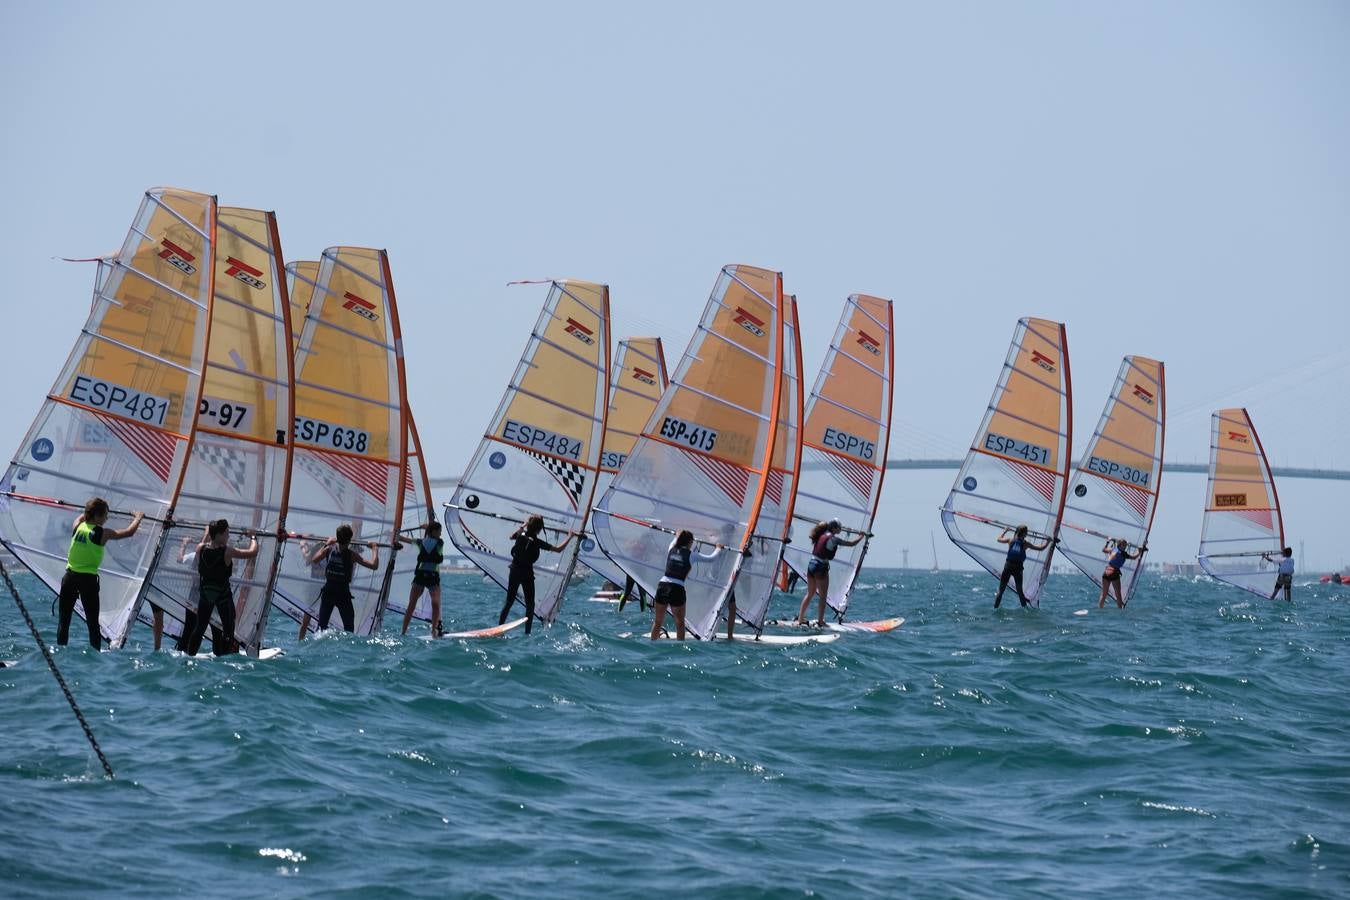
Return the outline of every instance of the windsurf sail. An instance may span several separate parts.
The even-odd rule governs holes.
[[[99,628],[114,649],[122,646],[137,615],[142,586],[163,539],[162,519],[170,512],[184,473],[201,392],[215,261],[217,202],[210,195],[165,188],[148,191],[120,252],[100,263],[90,315],[63,369],[0,483],[0,537],[13,554],[55,592],[65,571],[73,521],[89,497],[103,496],[115,512],[108,527],[126,527],[126,512],[139,509],[149,516],[133,538],[108,543],[100,572]]]
[[[785,297],[784,348],[777,428],[755,535],[751,543],[752,554],[744,561],[735,586],[737,617],[758,631],[762,629],[778,579],[784,548],[791,537],[794,505],[798,491],[798,479],[802,458],[803,385],[800,376],[802,365],[795,295]]]
[[[657,337],[627,339],[619,342],[612,369],[609,406],[599,473],[596,480],[595,497],[601,497],[627,458],[668,384],[668,376],[661,339]],[[608,581],[621,586],[625,584],[626,574],[602,552],[591,535],[582,539],[579,561]]]
[[[1050,542],[1046,550],[1028,550],[1024,566],[1024,597],[1038,607],[1040,590],[1049,574],[1055,536],[1064,507],[1072,433],[1072,397],[1065,325],[1040,318],[1020,319],[989,405],[942,512],[943,525],[952,541],[994,576],[1002,574],[1008,546],[998,543],[999,536],[1026,524],[1032,542]]]
[[[317,629],[325,567],[308,562],[342,523],[353,528],[352,549],[368,559],[378,550],[380,564],[374,571],[358,565],[349,586],[353,599],[353,631],[366,636],[379,630],[393,575],[393,534],[402,526],[408,467],[408,423],[401,333],[388,257],[384,250],[336,246],[323,253],[295,355],[292,482],[287,527],[297,539],[295,551],[284,554],[273,606],[302,625],[302,636]],[[337,611],[328,626],[341,627]]]
[[[595,509],[594,532],[601,549],[648,593],[654,596],[673,536],[686,528],[696,536],[698,553],[717,554],[713,560],[698,561],[685,581],[687,597],[686,627],[697,637],[710,638],[743,562],[743,550],[755,542],[758,515],[767,487],[781,404],[785,304],[780,273],[735,264],[722,270],[697,328],[670,383],[624,465]]]
[[[244,531],[254,532],[259,545],[258,556],[234,564],[235,635],[244,651],[256,656],[261,649],[282,549],[276,532],[285,522],[291,465],[292,361],[287,292],[275,216],[270,212],[226,207],[219,210],[214,291],[210,307],[208,353],[191,448],[175,505],[175,523],[145,585],[145,598],[163,612],[166,632],[182,633],[186,615],[196,611],[199,598],[196,560],[188,558],[203,538],[203,524],[221,518],[229,519],[232,533],[247,547]]]
[[[292,351],[298,345],[303,329],[305,316],[316,289],[320,265],[318,261],[307,260],[289,263],[286,267],[288,294],[288,308],[293,344]]]
[[[1205,572],[1215,579],[1268,598],[1276,587],[1277,565],[1262,558],[1262,554],[1272,554],[1278,559],[1285,540],[1278,495],[1263,448],[1246,408],[1231,408],[1214,411],[1211,422],[1211,443],[1207,494],[1198,559]]]
[[[1160,483],[1165,433],[1164,363],[1139,356],[1125,356],[1102,416],[1070,482],[1059,533],[1061,552],[1100,588],[1107,556],[1102,549],[1109,539],[1126,539],[1134,552],[1147,543],[1155,511]],[[1128,603],[1143,567],[1143,558],[1127,560],[1121,570],[1122,596]]]
[[[801,476],[794,516],[799,539],[785,546],[784,561],[804,579],[813,549],[807,536],[816,523],[839,519],[846,539],[870,533],[879,504],[889,443],[893,393],[893,313],[891,301],[867,295],[852,295],[846,300],[841,318],[806,407]],[[839,546],[830,566],[830,584],[826,602],[841,621],[847,609],[850,594],[866,554],[869,538],[854,546]]]
[[[600,468],[610,389],[610,322],[608,286],[581,281],[555,280],[496,413],[446,508],[445,519],[450,538],[459,551],[502,587],[509,585],[512,541],[509,536],[532,515],[542,515],[547,529],[539,537],[554,546],[575,535],[561,553],[543,553],[535,564],[535,617],[551,623],[557,615],[577,559]]]

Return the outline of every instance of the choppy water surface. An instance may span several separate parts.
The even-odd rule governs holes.
[[[990,608],[992,580],[982,575],[869,570],[851,618],[908,617],[901,631],[796,647],[660,642],[618,637],[643,628],[642,614],[572,596],[555,627],[493,641],[328,637],[297,646],[279,622],[274,637],[288,655],[272,661],[189,659],[139,646],[115,654],[66,649],[57,656],[119,777],[106,781],[8,597],[0,603],[0,657],[20,660],[0,675],[0,893],[15,897],[120,895],[434,897],[450,894],[585,896],[1060,896],[1085,893],[1325,896],[1350,894],[1350,588],[1299,586],[1293,606],[1268,603],[1213,584],[1149,578],[1128,611],[1098,611],[1086,580],[1054,576],[1040,612]],[[471,577],[449,577],[446,608],[461,629],[491,621],[498,594]],[[55,632],[47,597],[26,577],[20,582],[47,637]]]

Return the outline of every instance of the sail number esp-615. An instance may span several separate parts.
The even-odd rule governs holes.
[[[710,452],[714,449],[718,435],[716,431],[686,421],[675,417],[665,416],[659,431],[660,436],[673,442],[686,445],[696,450]]]

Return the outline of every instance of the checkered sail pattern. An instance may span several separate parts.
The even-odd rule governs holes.
[[[533,458],[556,480],[569,497],[573,509],[578,508],[586,483],[585,471],[577,464],[548,455],[525,451]]]
[[[222,443],[206,440],[199,437],[193,448],[193,455],[209,470],[217,475],[222,485],[234,496],[242,497],[250,481],[250,467],[245,453],[236,447]]]
[[[1163,362],[1139,356],[1124,357],[1101,417],[1069,483],[1061,526],[1059,551],[1098,587],[1101,583],[1103,570],[1113,548],[1104,548],[1108,539],[1128,541],[1132,553],[1147,544],[1160,485],[1165,434],[1165,383]],[[1123,600],[1129,601],[1144,563],[1143,558],[1127,560],[1122,568],[1121,590]]]
[[[1025,524],[1037,543],[1050,542],[1045,550],[1030,550],[1024,565],[1024,592],[1027,600],[1037,606],[1040,591],[1049,572],[1066,495],[1072,437],[1072,411],[1070,370],[1065,327],[1060,323],[1026,317],[1018,322],[993,394],[972,444],[942,511],[943,526],[954,543],[996,577],[1003,571],[1008,546],[997,541],[1001,534]]]

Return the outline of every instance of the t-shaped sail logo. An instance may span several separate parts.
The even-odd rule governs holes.
[[[1148,405],[1153,405],[1154,401],[1154,395],[1143,387],[1141,385],[1135,384],[1133,388],[1133,395]]]
[[[1032,349],[1031,352],[1032,361],[1048,372],[1053,373],[1056,371],[1055,365],[1056,361],[1038,350]]]
[[[765,332],[763,329],[765,322],[737,305],[734,321],[749,332],[758,337],[765,337]]]
[[[857,342],[866,351],[875,356],[880,356],[881,352],[880,341],[870,336],[867,332],[859,330]]]
[[[262,271],[232,256],[228,256],[227,261],[226,275],[234,278],[255,289],[260,290],[266,287],[265,281],[261,281]]]
[[[633,370],[633,378],[650,386],[656,386],[656,382],[654,374],[643,369],[635,366]]]
[[[587,327],[573,318],[568,316],[565,331],[583,343],[592,346],[595,342],[593,335],[593,330]]]
[[[375,305],[347,290],[344,294],[345,301],[343,308],[351,311],[373,322],[378,321],[379,317],[375,312]]]
[[[196,257],[166,237],[161,240],[160,244],[162,249],[158,256],[186,274],[192,274],[196,273],[196,267],[191,264]]]

